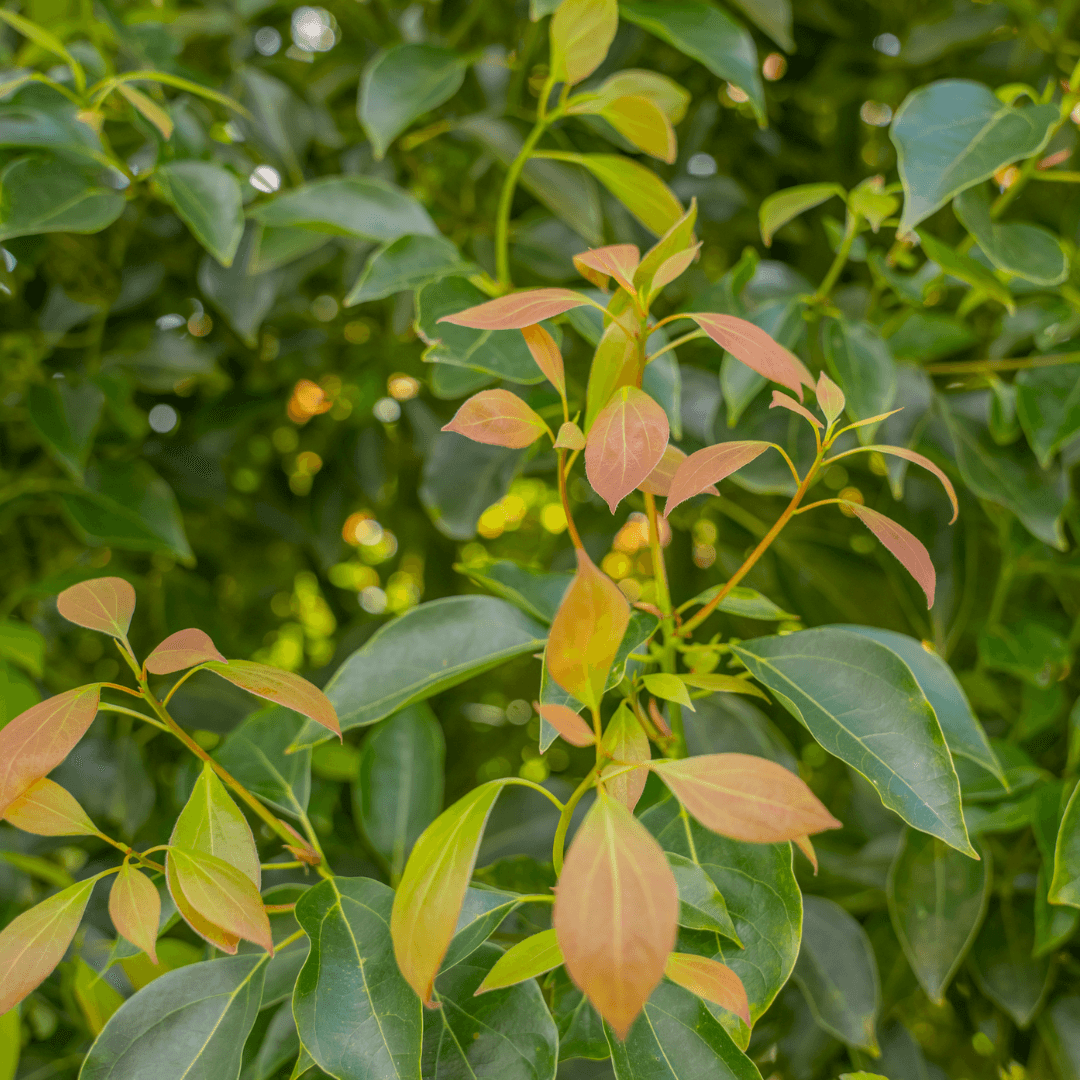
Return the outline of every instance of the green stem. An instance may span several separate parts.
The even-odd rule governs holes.
[[[657,358],[689,341],[701,338],[708,336],[704,330],[698,329],[681,336],[677,338],[655,352],[645,357],[645,364],[650,363]]]
[[[107,711],[134,717],[146,722],[159,730],[168,731],[169,729],[155,718],[144,713],[121,706],[101,702],[98,707],[100,711]]]
[[[563,808],[554,837],[552,859],[555,871],[557,875],[561,874],[563,863],[565,842],[574,809],[588,790],[596,783],[598,773],[594,769],[585,777],[567,801]]]
[[[1054,170],[1048,170],[1044,172],[1035,171],[1029,179],[1052,182],[1080,183],[1080,171]]]
[[[536,791],[541,794],[556,806],[561,812],[565,810],[564,804],[551,792],[539,784],[521,777],[508,777],[502,781],[505,785],[521,786],[529,788]]]
[[[1050,354],[1033,357],[1011,357],[996,359],[944,362],[925,365],[923,369],[926,373],[934,375],[953,375],[990,373],[1067,365],[1080,363],[1080,351],[1061,354]]]
[[[850,256],[850,252],[858,231],[859,215],[848,212],[844,237],[832,263],[816,294],[816,299],[824,300],[829,296]]]

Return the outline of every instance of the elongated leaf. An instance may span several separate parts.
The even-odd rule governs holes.
[[[559,159],[584,166],[644,227],[658,236],[662,236],[678,222],[685,213],[678,198],[657,174],[644,165],[632,159],[612,154],[583,154],[559,152]]]
[[[991,881],[989,851],[983,848],[979,864],[952,850],[936,838],[907,830],[890,870],[887,888],[890,916],[898,938],[915,975],[931,1000],[942,1004],[947,988],[975,939],[986,913]]]
[[[644,492],[665,497],[669,496],[671,483],[679,467],[687,457],[686,453],[673,445],[669,442],[662,457],[647,478],[638,485],[638,489]],[[718,489],[713,485],[703,490],[714,495],[719,495]]]
[[[603,733],[602,747],[613,759],[616,764],[609,768],[614,775],[604,780],[604,789],[612,798],[621,803],[632,812],[638,803],[647,781],[646,769],[627,771],[619,766],[648,762],[651,757],[651,749],[648,738],[632,710],[625,703],[615,712]]]
[[[928,552],[925,547],[913,534],[885,515],[867,506],[856,503],[843,503],[901,563],[923,590],[926,596],[928,608],[933,606],[936,587],[936,573]]]
[[[876,642],[841,630],[815,629],[775,638],[761,638],[732,647],[749,669],[827,749],[867,777],[886,805],[916,829],[939,837],[960,852],[977,857],[969,841],[960,806],[959,783],[936,716],[910,670],[897,655]]]
[[[117,87],[117,91],[146,119],[158,129],[164,139],[170,139],[174,128],[173,122],[167,111],[150,97],[129,83],[120,83]]]
[[[619,1037],[625,1039],[633,1021],[661,979],[668,954],[674,945],[678,914],[678,896],[675,880],[661,849],[637,819],[619,802],[601,793],[578,830],[566,858],[553,911],[553,920],[568,973]]]
[[[673,982],[707,1001],[740,1017],[746,1024],[750,1024],[749,1006],[746,992],[739,978],[729,967],[715,960],[691,954],[671,953],[665,967],[665,976]]]
[[[758,591],[744,586],[734,586],[718,606],[718,610],[730,614],[762,621],[781,621],[797,619],[796,615],[785,611]],[[723,586],[718,585],[704,591],[693,599],[694,604],[703,604],[712,599]]]
[[[779,391],[773,390],[770,408],[782,407],[799,415],[817,429],[822,430],[825,425],[806,408],[793,399]]]
[[[537,324],[523,327],[521,331],[527,345],[537,365],[561,396],[565,396],[566,391],[564,365],[559,347],[551,335],[543,326]]]
[[[394,893],[385,885],[370,879],[336,877],[309,889],[297,903],[296,918],[311,939],[311,949],[297,980],[291,1003],[302,1042],[321,1069],[340,1080],[366,1080],[370,1077],[415,1078],[419,1073],[423,1021],[420,1001],[399,971],[389,942],[389,922]]]
[[[231,683],[258,696],[308,717],[340,737],[341,731],[335,709],[324,693],[308,681],[293,673],[259,663],[241,660],[232,660],[225,662],[211,661],[205,666]]]
[[[814,387],[815,383],[805,366],[792,352],[776,342],[770,335],[749,321],[730,315],[703,313],[688,313],[686,317],[691,318],[720,346],[748,367],[764,377],[787,387],[802,401],[804,387]]]
[[[988,268],[972,257],[951,247],[924,230],[918,230],[918,237],[927,257],[939,267],[942,273],[956,278],[1003,305],[1010,314],[1016,310],[1011,293]]]
[[[596,740],[594,732],[578,713],[566,706],[550,704],[548,705],[538,705],[537,710],[542,720],[554,727],[559,735],[571,745],[581,747],[593,744]]]
[[[846,192],[839,184],[827,182],[794,186],[772,193],[763,200],[759,209],[759,222],[762,239],[767,247],[771,245],[773,237],[778,230],[796,217],[836,196],[846,199]]]
[[[223,663],[227,663],[226,659],[217,649],[208,635],[197,627],[175,632],[158,644],[145,660],[146,670],[154,674],[167,674],[213,660]]]
[[[824,353],[832,375],[843,389],[848,417],[853,422],[866,420],[888,412],[894,404],[898,386],[896,366],[888,345],[870,324],[840,318],[827,321],[823,329],[822,338]],[[872,424],[858,428],[860,442],[870,443],[878,425]]]
[[[116,577],[104,577],[82,582],[63,591],[57,598],[57,609],[64,618],[78,625],[105,633],[122,640],[126,637],[136,605],[135,591],[127,581]]]
[[[671,852],[665,852],[676,880],[679,897],[679,925],[692,929],[713,931],[741,945],[725,902],[715,884],[700,866],[691,859]]]
[[[478,272],[478,267],[464,259],[455,245],[442,236],[407,235],[381,246],[372,253],[360,275],[342,303],[347,307],[383,298],[399,292],[414,290],[425,284],[447,276],[470,276]]]
[[[634,68],[616,72],[604,80],[600,87],[586,95],[588,99],[576,107],[571,103],[567,111],[572,114],[580,111],[592,111],[601,105],[628,96],[640,96],[648,99],[658,106],[673,125],[679,123],[685,117],[691,96],[686,89],[667,76],[653,70]]]
[[[692,454],[679,464],[670,482],[664,514],[666,518],[674,508],[693,496],[709,490],[712,486],[754,460],[771,446],[768,442],[749,440],[722,443],[707,447]]]
[[[9,805],[3,816],[9,823],[24,831],[43,836],[96,835],[97,830],[83,808],[73,796],[62,787],[49,779],[43,778],[35,783]]]
[[[507,559],[499,559],[481,568],[474,567],[462,568],[472,581],[509,602],[530,616],[550,624],[572,580],[572,574],[539,571]]]
[[[117,933],[146,954],[154,964],[158,963],[156,945],[161,919],[161,898],[157,889],[148,877],[135,868],[129,861],[125,860],[113,883],[109,897],[109,914]]]
[[[599,113],[616,131],[638,149],[668,164],[674,164],[677,153],[677,145],[675,133],[670,121],[661,107],[649,98],[639,95],[631,95],[615,99],[605,104]]]
[[[0,169],[0,241],[23,236],[59,232],[67,232],[88,234],[99,232],[113,223],[124,210],[126,199],[114,190],[94,182],[90,174],[60,159],[51,157],[18,157]]]
[[[1058,830],[1055,849],[1053,874],[1049,889],[1049,901],[1054,904],[1066,904],[1080,908],[1080,800],[1077,793],[1080,789],[1079,785],[1074,791],[1067,805]]]
[[[437,321],[475,329],[490,330],[523,329],[587,303],[587,299],[573,290],[558,288],[541,288],[514,293],[441,318]]]
[[[95,684],[71,690],[48,699],[18,715],[0,730],[0,815],[35,782],[44,777],[63,760],[82,737],[97,713],[100,694],[100,685]]]
[[[666,673],[654,673],[643,676],[643,682],[647,690],[656,697],[682,705],[693,711],[694,707],[690,697],[686,682],[679,676]]]
[[[512,947],[498,959],[476,991],[476,995],[514,985],[536,977],[561,965],[563,960],[555,929],[550,929],[530,936]]]
[[[483,390],[470,398],[460,407],[452,420],[442,427],[442,431],[454,431],[477,442],[518,449],[530,446],[546,432],[550,433],[545,421],[517,395],[503,389]]]
[[[1080,382],[1072,365],[1054,368],[1018,372],[1014,385],[1017,389],[1016,408],[1018,419],[1030,446],[1044,469],[1049,468],[1055,454],[1072,440],[1080,428]]]
[[[958,515],[959,507],[954,487],[944,472],[928,458],[916,452],[902,447],[876,444],[864,447],[865,450],[901,458],[919,465],[934,474],[942,484],[953,508],[953,516],[949,523],[955,522]]]
[[[237,954],[240,937],[213,923],[199,912],[182,890],[176,872],[175,861],[166,858],[166,872],[165,879],[169,895],[179,914],[193,931],[215,948],[231,956]]]
[[[153,174],[166,198],[202,246],[225,267],[231,266],[243,235],[244,223],[241,188],[238,180],[232,172],[212,162],[194,160],[171,161],[158,167]]]
[[[74,480],[82,482],[104,403],[104,396],[99,388],[91,382],[74,383],[66,378],[51,380],[47,386],[30,385],[27,395],[27,408],[30,421],[49,453]]]
[[[551,47],[552,67],[557,80],[573,85],[588,77],[603,61],[615,36],[618,23],[618,0],[562,0],[553,15],[549,28]]]
[[[613,514],[622,499],[647,479],[661,460],[669,439],[669,425],[664,411],[649,395],[634,387],[624,386],[618,390],[597,416],[588,434],[585,455],[586,470],[590,483],[606,502]]]
[[[489,887],[470,887],[466,891],[453,933],[453,937],[440,969],[445,971],[464,960],[489,939],[507,917],[520,903],[520,894]]]
[[[1050,989],[1053,971],[1053,960],[1049,957],[1033,958],[1035,935],[1032,905],[1030,900],[1015,897],[1012,901],[1002,900],[992,906],[969,954],[969,966],[979,989],[1009,1015],[1020,1029],[1027,1028],[1038,1013]]]
[[[134,995],[113,1015],[88,1052],[80,1074],[81,1080],[142,1080],[149,1075],[161,1080],[238,1080],[244,1047],[257,1016],[262,995],[267,955],[249,954],[194,964],[167,972]]]
[[[0,933],[0,1016],[12,1009],[44,981],[63,957],[79,925],[97,879],[91,878],[72,885],[13,919]]]

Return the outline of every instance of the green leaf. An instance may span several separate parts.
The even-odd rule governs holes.
[[[455,245],[442,236],[407,235],[376,249],[368,259],[363,270],[343,302],[346,307],[381,299],[403,291],[414,290],[427,283],[449,276],[469,276],[480,273],[479,267],[463,258]]]
[[[160,1080],[238,1080],[244,1047],[260,1007],[267,956],[249,954],[190,965],[163,974],[133,996],[113,1015],[88,1052],[79,1080],[142,1080],[151,1075]]]
[[[441,1007],[427,1014],[424,1035],[422,1074],[425,1080],[457,1080],[460,1076],[475,1080],[553,1080],[558,1058],[558,1033],[538,984],[534,979],[475,997],[474,993],[503,953],[497,947],[485,943],[465,961],[438,975],[434,994]]]
[[[32,424],[51,455],[77,482],[82,480],[104,404],[104,394],[90,381],[75,385],[65,377],[50,379],[47,383],[31,385],[28,389],[27,400],[28,413]]]
[[[552,975],[552,1009],[559,1033],[559,1061],[577,1058],[593,1060],[609,1059],[610,1053],[602,1021],[585,996],[572,982],[564,969],[559,969]]]
[[[888,346],[896,360],[922,363],[938,359],[963,350],[976,343],[978,337],[967,324],[948,314],[920,311],[913,311],[887,340]]]
[[[1067,805],[1058,830],[1055,847],[1053,875],[1049,888],[1048,900],[1053,904],[1067,904],[1074,907],[1080,907],[1080,794],[1080,784],[1074,790]]]
[[[303,935],[285,947],[277,947],[273,956],[267,962],[261,1006],[263,1010],[291,999],[299,972],[309,954],[310,940]],[[310,889],[307,885],[285,883],[265,889],[262,894],[264,903],[268,905],[281,905],[294,904]],[[293,911],[268,912],[274,941],[282,942],[301,929]],[[238,946],[238,954],[263,952],[257,944],[241,941]],[[173,939],[161,939],[159,947],[166,942]]]
[[[552,621],[564,594],[572,579],[570,574],[539,571],[507,559],[500,559],[480,567],[456,566],[460,573],[466,574],[470,580],[512,604],[530,616],[548,624]]]
[[[388,887],[372,879],[339,877],[314,885],[297,903],[296,918],[311,939],[311,951],[297,980],[292,1003],[300,1039],[319,1067],[339,1080],[368,1080],[372,1077],[415,1078],[419,1072],[423,1020],[421,1002],[399,972],[390,942],[389,921],[394,894]]]
[[[344,662],[324,688],[338,714],[342,730],[369,725],[413,703],[421,701],[522,654],[540,651],[546,636],[545,629],[499,598],[478,596],[452,596],[418,605],[384,626]],[[315,745],[329,736],[325,729],[310,722],[296,739],[295,746]]]
[[[479,988],[485,992],[514,985],[547,973],[564,962],[554,928],[533,934],[514,945],[498,959]]]
[[[78,168],[58,158],[24,157],[10,162],[0,172],[0,241],[17,237],[55,232],[96,233],[113,223],[125,209],[126,199],[114,190],[91,182]]]
[[[977,863],[950,849],[938,839],[910,830],[906,830],[889,872],[887,894],[892,923],[905,954],[920,984],[932,1001],[941,1005],[947,988],[975,939],[986,913],[991,883],[989,849],[983,846],[981,861]]]
[[[775,233],[794,218],[836,196],[846,200],[846,190],[838,184],[831,182],[821,182],[786,188],[768,195],[762,202],[759,209],[759,224],[762,238],[766,246],[771,246]]]
[[[918,640],[894,631],[852,624],[837,624],[834,628],[859,634],[879,642],[898,655],[911,671],[934,711],[950,751],[954,756],[960,755],[974,762],[1004,782],[1004,774],[984,731],[974,714],[960,683],[944,659],[926,648]]]
[[[0,147],[29,147],[61,152],[81,160],[81,164],[93,163],[100,167],[109,163],[104,154],[99,135],[88,125],[78,121],[78,107],[52,99],[47,107],[7,104],[0,113]]]
[[[250,791],[278,811],[300,818],[307,809],[311,785],[311,753],[308,748],[287,755],[287,750],[305,723],[305,717],[282,707],[273,705],[254,712],[229,734],[213,756],[229,773]]]
[[[759,123],[764,126],[766,113],[763,87],[759,71],[757,53],[751,35],[723,10],[704,0],[623,0],[619,7],[622,16],[706,66],[713,74],[734,84],[748,95]]]
[[[223,315],[228,323],[251,349],[258,343],[258,332],[265,318],[272,308],[279,290],[284,284],[283,275],[272,273],[255,273],[250,269],[257,231],[252,229],[242,241],[231,266],[226,268],[209,254],[200,261],[197,277],[199,288],[206,300]]]
[[[732,0],[743,13],[781,48],[788,52],[795,52],[795,45],[793,37],[793,16],[791,0]]]
[[[10,619],[0,620],[0,658],[11,661],[36,677],[41,678],[44,668],[45,640],[40,632],[25,624]]]
[[[623,1043],[605,1024],[616,1080],[685,1080],[690,1077],[708,1077],[713,1080],[759,1080],[760,1074],[750,1059],[742,1052],[722,1025],[711,1013],[706,1003],[688,991],[665,980],[654,991]]]
[[[776,621],[797,620],[799,616],[785,611],[758,591],[744,586],[735,586],[719,604],[717,610],[729,614],[761,621]],[[717,585],[707,589],[693,598],[691,603],[705,605],[725,586]]]
[[[954,249],[938,239],[924,229],[919,229],[917,233],[926,256],[938,266],[942,273],[956,278],[1000,303],[1012,314],[1015,309],[1013,298],[1007,287],[995,276],[994,272],[970,256]]]
[[[108,1020],[124,1004],[124,997],[80,956],[75,958],[71,988],[88,1027],[93,1035],[99,1034]]]
[[[1000,167],[1038,153],[1047,144],[1059,115],[1058,105],[1044,104],[1021,108],[1004,104],[986,86],[969,80],[945,79],[923,86],[909,94],[895,115],[890,134],[897,151],[898,167],[906,199],[897,235],[904,236],[960,192],[991,177]]]
[[[494,888],[469,886],[466,890],[450,944],[439,970],[447,970],[468,957],[495,932],[503,921],[521,902],[518,894]]]
[[[244,219],[240,183],[232,172],[214,163],[194,160],[168,162],[158,167],[153,174],[165,197],[204,248],[225,267],[231,266],[244,231]]]
[[[643,680],[645,687],[651,694],[664,700],[675,702],[694,710],[686,684],[677,676],[664,673],[654,673],[643,676]]]
[[[741,945],[725,901],[713,881],[698,864],[691,859],[671,852],[665,852],[666,856],[676,880],[679,894],[679,925],[692,929],[713,931]]]
[[[846,412],[852,422],[883,414],[892,408],[897,390],[896,366],[888,345],[873,327],[864,322],[851,322],[842,317],[826,321],[822,331],[823,348],[830,372],[842,388],[847,400]],[[873,442],[879,425],[873,424],[856,429],[859,439],[865,445]]]
[[[267,1027],[257,1053],[242,1073],[242,1080],[270,1080],[291,1061],[297,1058],[300,1050],[299,1039],[290,1004],[284,1004],[277,1009]]]
[[[18,1008],[13,1008],[0,1016],[0,1080],[15,1080],[21,1051],[21,1031],[20,1016]]]
[[[1045,864],[1038,872],[1035,889],[1035,943],[1032,957],[1039,958],[1054,953],[1069,941],[1080,927],[1080,911],[1074,908],[1052,905],[1048,898],[1048,880]]]
[[[381,160],[396,137],[417,119],[448,101],[461,87],[467,66],[465,59],[452,49],[432,45],[408,43],[396,45],[375,56],[365,67],[360,85],[357,113],[360,123],[372,144],[376,159]]]
[[[1080,995],[1061,996],[1038,1017],[1038,1031],[1059,1076],[1063,1078],[1073,1078],[1080,1074]]]
[[[1050,466],[1053,456],[1075,437],[1080,430],[1080,380],[1073,365],[1019,371],[1013,384],[1017,390],[1017,415],[1027,439],[1041,466],[1045,469]]]
[[[41,698],[33,681],[6,662],[0,660],[0,729],[17,716],[40,702]]]
[[[884,804],[915,828],[938,837],[961,852],[977,857],[968,838],[961,809],[959,782],[935,714],[909,668],[897,655],[878,642],[846,631],[822,628],[771,638],[761,638],[731,646],[736,655],[827,750],[863,774],[877,790]]]
[[[373,848],[388,861],[392,881],[397,879],[417,838],[439,813],[442,806],[445,745],[442,729],[430,707],[424,702],[419,702],[379,722],[366,738],[361,753],[358,781],[354,789],[354,803],[358,823]]]

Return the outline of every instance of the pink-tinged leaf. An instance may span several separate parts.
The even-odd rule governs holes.
[[[763,330],[748,321],[735,316],[709,313],[688,313],[686,317],[693,319],[715,342],[741,362],[767,379],[781,384],[794,392],[802,400],[804,386],[814,388],[815,382],[806,367],[795,355],[775,341]]]
[[[563,313],[573,308],[589,304],[589,300],[575,291],[561,288],[540,288],[507,295],[437,320],[476,329],[494,330],[522,329]]]
[[[824,425],[804,406],[780,391],[774,390],[772,394],[772,401],[769,408],[782,407],[801,416],[819,430],[823,429]]]
[[[656,293],[678,278],[690,267],[697,257],[702,244],[699,242],[684,250],[673,255],[660,265],[652,280],[650,293]]]
[[[815,850],[809,836],[795,837],[792,841],[811,863],[815,876],[818,874],[818,862]]]
[[[148,671],[154,674],[168,674],[210,661],[227,662],[206,633],[198,628],[189,628],[172,634],[161,642],[146,659],[145,666]]]
[[[224,663],[211,661],[206,667],[238,687],[310,718],[340,737],[341,733],[336,711],[324,694],[310,682],[293,673],[258,663],[242,660],[231,660]]]
[[[924,591],[929,609],[933,606],[936,587],[936,573],[927,549],[913,534],[891,519],[877,511],[863,505],[851,502],[842,504],[850,509],[888,550],[896,557]]]
[[[815,391],[818,405],[829,424],[833,424],[843,412],[846,406],[846,398],[840,387],[830,378],[826,372],[822,371],[819,376]]]
[[[217,949],[229,955],[236,955],[240,938],[213,923],[201,915],[194,907],[181,889],[174,860],[166,859],[166,881],[167,887],[180,915],[193,931]]]
[[[621,1039],[625,1038],[635,1018],[663,976],[666,960],[675,943],[678,914],[678,893],[673,873],[658,843],[623,804],[601,792],[573,838],[556,891],[553,923],[568,974]]]
[[[41,778],[9,805],[3,816],[10,824],[22,830],[36,835],[51,836],[97,835],[98,831],[80,804],[65,788],[46,778]]]
[[[625,386],[617,390],[597,416],[588,434],[585,458],[587,476],[594,490],[604,498],[613,514],[621,500],[646,479],[661,460],[669,438],[669,423],[662,407],[643,391],[635,387]]]
[[[665,967],[665,975],[673,982],[694,994],[740,1017],[747,1026],[751,1025],[748,997],[741,981],[733,970],[716,960],[692,954],[672,953],[668,958]]]
[[[62,959],[78,928],[97,878],[90,878],[69,887],[16,917],[0,933],[0,1016],[12,1009],[42,983]]]
[[[957,519],[959,510],[957,497],[953,485],[944,472],[930,459],[918,453],[905,448],[888,445],[869,445],[861,448],[862,451],[874,451],[902,458],[918,465],[931,472],[942,484],[953,508],[953,515],[950,521],[950,525]]]
[[[569,421],[560,426],[554,445],[558,449],[580,450],[584,448],[587,442],[584,435],[576,423]]]
[[[258,890],[248,876],[227,862],[210,855],[170,847],[167,858],[182,894],[198,914],[227,933],[256,944],[273,954],[273,945],[269,919]]]
[[[717,483],[751,462],[771,445],[761,441],[746,440],[722,443],[707,447],[695,452],[679,465],[671,482],[663,516],[668,516],[673,509],[688,499],[709,490],[710,486]]]
[[[533,358],[540,370],[559,393],[561,397],[565,397],[566,391],[564,365],[560,350],[551,334],[542,325],[535,324],[522,327],[521,332]]]
[[[606,288],[610,277],[614,278],[621,287],[632,295],[636,292],[633,283],[634,274],[640,262],[640,252],[635,244],[620,244],[589,250],[583,253],[573,256],[573,263],[580,274],[599,288]]]
[[[683,759],[652,762],[651,767],[664,781],[687,811],[707,828],[733,839],[758,843],[776,843],[839,827],[841,823],[830,814],[800,777],[768,759],[737,753],[721,753]]]
[[[625,770],[619,766],[643,764],[651,759],[651,750],[649,741],[638,719],[628,705],[622,704],[615,712],[602,736],[601,746],[614,761],[604,771],[606,775],[602,777],[604,789],[615,799],[631,811],[636,807],[648,778],[646,769]]]
[[[57,608],[62,617],[77,625],[122,639],[126,637],[136,605],[135,591],[127,581],[117,577],[104,577],[79,583],[61,592],[57,598]]]
[[[642,491],[657,496],[668,497],[671,483],[678,468],[687,457],[685,452],[669,443],[661,459],[651,473],[637,488]],[[711,485],[704,490],[710,494],[719,495],[719,490]]]
[[[630,608],[625,596],[611,578],[598,569],[582,548],[576,551],[578,569],[561,602],[551,626],[545,650],[545,667],[558,685],[590,708],[598,708],[607,678],[629,622]]]
[[[595,743],[595,734],[582,717],[572,709],[566,706],[554,704],[541,705],[537,703],[535,707],[540,717],[551,724],[565,741],[576,747],[584,747]]]
[[[48,699],[17,716],[0,730],[0,817],[12,802],[64,760],[86,731],[98,711],[100,685],[94,684],[72,690]]]
[[[108,907],[111,920],[119,935],[148,955],[153,964],[157,965],[156,944],[160,922],[161,904],[158,890],[147,876],[125,861],[111,888]]]
[[[548,430],[546,423],[517,395],[502,388],[480,391],[461,405],[454,417],[442,430],[455,432],[479,443],[518,449],[530,446]]]

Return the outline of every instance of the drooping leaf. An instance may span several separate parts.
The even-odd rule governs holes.
[[[134,588],[126,581],[116,577],[94,578],[75,585],[63,591],[57,598],[57,609],[64,618],[77,625],[102,632],[122,640],[126,637],[135,608],[136,601]]]
[[[640,262],[640,251],[635,244],[618,244],[589,250],[573,256],[573,264],[580,274],[599,288],[606,289],[609,279],[613,277],[620,286],[633,295],[636,291],[633,282],[634,275]]]
[[[766,246],[771,246],[773,237],[778,230],[796,217],[836,196],[846,199],[846,192],[840,185],[832,182],[821,182],[786,188],[768,195],[762,202],[759,209],[759,223],[762,239]]]
[[[1049,888],[1049,899],[1051,903],[1068,905],[1080,908],[1080,798],[1077,793],[1080,789],[1079,785],[1073,792],[1066,807],[1058,830],[1055,849],[1053,874]]]
[[[196,160],[177,160],[160,165],[153,174],[165,197],[204,248],[225,267],[231,266],[244,232],[244,219],[240,183],[232,172],[212,162]]]
[[[770,335],[750,321],[731,315],[708,313],[687,313],[686,317],[693,319],[710,338],[748,367],[767,379],[781,384],[794,392],[802,402],[804,387],[814,388],[815,383],[806,367],[792,352],[776,342]]]
[[[697,863],[690,859],[672,852],[665,852],[676,880],[679,898],[679,925],[692,929],[713,931],[741,945],[725,902],[714,882]]]
[[[437,322],[483,330],[501,330],[522,329],[558,315],[589,302],[586,298],[572,290],[560,288],[540,288],[507,295],[459,312],[441,317]]]
[[[514,945],[498,959],[476,991],[476,995],[518,984],[543,974],[562,964],[563,960],[554,928],[530,936]]]
[[[1030,446],[1044,469],[1049,467],[1055,454],[1072,440],[1080,428],[1080,383],[1072,366],[1019,371],[1013,384],[1017,390],[1016,401],[1017,417]]]
[[[672,953],[668,958],[665,968],[665,976],[673,982],[707,1001],[740,1017],[746,1024],[750,1024],[749,1005],[745,989],[738,977],[730,968],[718,961],[692,954]]]
[[[52,380],[46,385],[33,385],[28,388],[26,403],[30,421],[49,453],[74,480],[82,482],[104,403],[104,395],[98,387],[88,380],[77,384],[66,378]]]
[[[863,322],[853,322],[840,318],[828,320],[823,328],[822,339],[825,356],[832,375],[843,389],[848,417],[854,422],[868,419],[888,412],[893,406],[897,391],[896,366],[888,346],[873,327]],[[858,429],[860,441],[865,444],[871,442],[878,425],[867,425]]]
[[[536,706],[542,720],[554,727],[560,736],[572,745],[580,747],[591,745],[596,741],[594,732],[578,713],[566,706],[553,704]]]
[[[207,669],[213,671],[228,681],[253,694],[306,716],[340,737],[341,731],[335,709],[324,693],[307,680],[291,672],[259,663],[242,660],[232,660],[226,662],[212,661],[206,664]]]
[[[814,427],[821,431],[825,425],[805,407],[780,391],[774,390],[772,394],[772,400],[769,407],[774,408],[781,407],[799,415],[806,420]]]
[[[4,820],[24,831],[43,836],[96,835],[97,829],[77,800],[63,787],[46,778],[42,778],[32,785],[9,805],[3,815]]]
[[[615,392],[610,401],[601,409],[588,433],[585,454],[586,471],[591,485],[605,500],[613,514],[621,500],[648,478],[662,458],[669,436],[669,425],[664,411],[649,395],[634,387],[624,386]]]
[[[604,779],[604,789],[612,798],[621,803],[632,812],[638,803],[647,781],[647,770],[643,769],[626,770],[620,766],[649,762],[651,755],[651,749],[648,738],[633,711],[625,704],[617,709],[603,733],[601,744],[604,751],[611,756],[615,764],[608,769],[613,775]]]
[[[213,660],[223,663],[227,663],[226,659],[219,651],[205,632],[196,628],[190,628],[173,633],[156,646],[145,660],[146,670],[154,674],[168,674]]]
[[[664,514],[666,518],[674,508],[693,496],[709,490],[712,486],[751,462],[771,446],[768,442],[750,440],[721,443],[696,451],[679,464],[670,482]]]
[[[153,882],[130,862],[125,860],[111,887],[109,898],[109,914],[117,933],[146,954],[154,964],[158,963],[156,945],[161,919],[161,897]]]
[[[519,449],[530,446],[546,432],[550,434],[546,422],[516,394],[502,389],[483,390],[470,398],[460,407],[452,420],[442,427],[442,431],[454,431],[477,442]]]
[[[683,217],[684,210],[678,198],[661,178],[648,167],[630,158],[613,154],[586,154],[558,152],[559,159],[583,166],[647,229],[658,236],[663,236]]]
[[[618,22],[618,0],[562,0],[552,17],[549,27],[553,73],[558,81],[573,85],[588,77],[604,60],[616,33]]]
[[[896,654],[874,641],[843,631],[825,628],[798,632],[783,637],[761,638],[731,647],[748,668],[812,734],[827,749],[867,777],[885,803],[913,827],[936,836],[963,853],[976,856],[967,835],[960,804],[959,783],[936,716],[909,668]]]
[[[311,940],[310,952],[298,977],[291,1003],[301,1041],[321,1069],[340,1080],[363,1080],[375,1076],[396,1080],[419,1076],[423,1020],[421,1002],[398,969],[390,944],[389,925],[394,893],[386,886],[372,879],[336,877],[311,888],[297,901],[296,918]]]
[[[470,276],[478,272],[476,265],[464,259],[455,244],[441,236],[419,235],[407,235],[379,247],[372,253],[355,283],[342,302],[347,307],[380,299],[401,292],[418,289],[422,285],[450,276]]]
[[[521,332],[537,366],[562,397],[566,392],[564,365],[559,347],[549,332],[540,324],[522,327]]]
[[[959,511],[959,507],[954,487],[944,472],[928,458],[916,452],[903,447],[877,444],[865,446],[864,450],[897,457],[919,465],[932,473],[942,484],[953,508],[953,516],[949,524],[955,522]]]
[[[913,534],[885,515],[865,505],[852,502],[841,504],[848,508],[901,563],[923,590],[926,596],[928,608],[933,607],[936,585],[936,573],[928,552],[925,547]]]

